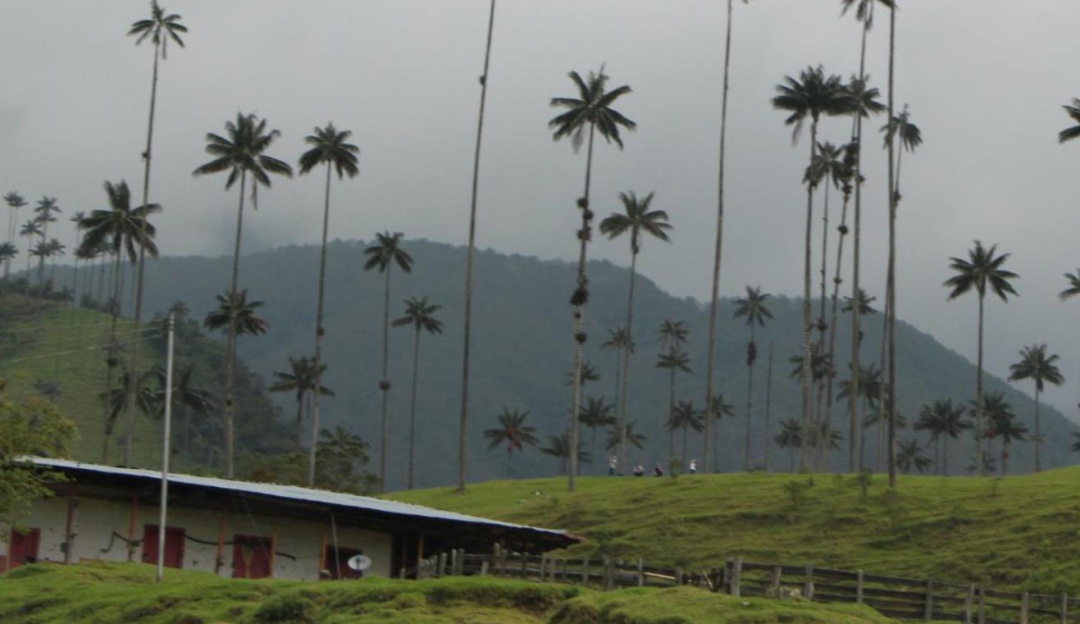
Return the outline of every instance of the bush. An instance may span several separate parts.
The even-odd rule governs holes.
[[[269,598],[258,608],[254,614],[255,621],[264,624],[277,624],[300,623],[307,624],[313,622],[314,612],[314,606],[311,601],[299,595],[293,594],[279,594]]]

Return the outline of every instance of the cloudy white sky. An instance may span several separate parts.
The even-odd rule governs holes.
[[[203,137],[243,110],[263,116],[283,135],[268,153],[294,163],[313,127],[330,121],[352,131],[361,151],[361,177],[335,187],[332,232],[340,238],[366,238],[383,229],[460,245],[464,242],[488,0],[325,0],[307,3],[279,0],[165,0],[190,29],[186,49],[173,48],[161,71],[152,199],[167,208],[159,222],[160,244],[166,254],[223,254],[229,251],[236,199],[219,177],[193,179],[191,171],[206,160]],[[964,254],[976,238],[1013,254],[1008,266],[1022,275],[1019,300],[988,305],[988,369],[1002,375],[1023,345],[1045,341],[1060,355],[1070,385],[1049,395],[1052,402],[1075,414],[1080,336],[1080,302],[1058,303],[1064,272],[1077,269],[1080,145],[1057,145],[1056,133],[1071,123],[1059,107],[1080,93],[1075,25],[1080,19],[1076,0],[1042,0],[1036,5],[1006,0],[903,0],[898,19],[896,104],[908,103],[926,143],[905,161],[899,229],[899,315],[963,354],[974,355],[976,300],[945,301],[948,256]],[[574,258],[575,199],[580,189],[585,158],[549,136],[550,97],[574,94],[565,73],[606,67],[613,83],[634,88],[617,107],[640,125],[622,151],[604,146],[596,155],[593,203],[601,216],[617,208],[617,191],[656,192],[655,207],[669,211],[675,228],[671,246],[646,242],[638,267],[673,295],[708,297],[716,200],[716,164],[725,4],[722,0],[500,0],[496,13],[481,180],[479,245],[546,258]],[[66,215],[104,205],[103,180],[140,182],[152,56],[149,47],[136,48],[126,28],[149,12],[148,1],[1,0],[0,19],[7,27],[0,41],[0,189],[58,197]],[[860,31],[852,16],[840,17],[840,0],[757,0],[736,6],[732,65],[726,237],[722,291],[732,295],[750,283],[781,294],[801,294],[805,143],[792,147],[790,130],[768,102],[778,82],[812,64],[847,77],[857,70]],[[275,183],[245,227],[246,249],[318,241],[321,186],[318,176]],[[871,293],[881,296],[886,235],[883,151],[873,136],[866,147],[865,267]],[[880,10],[867,61],[872,83],[884,89],[888,40],[886,15]],[[594,244],[593,255],[628,263],[626,242]],[[842,143],[848,133],[846,122],[826,121],[820,138]]]

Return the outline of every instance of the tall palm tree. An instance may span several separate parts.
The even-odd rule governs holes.
[[[777,435],[774,440],[779,447],[783,449],[789,449],[789,472],[794,472],[794,464],[795,450],[803,447],[803,430],[801,422],[794,418],[790,418],[781,422],[781,431]]]
[[[78,211],[71,217],[70,221],[75,224],[76,232],[76,236],[73,255],[74,255],[73,268],[74,266],[72,282],[72,297],[74,306],[78,304],[78,278],[79,260],[85,256],[77,253],[81,245],[82,237],[82,231],[81,224],[85,219],[86,213],[82,211]]]
[[[539,449],[541,453],[552,456],[559,459],[559,471],[564,473],[567,469],[568,459],[574,457],[574,461],[581,463],[591,463],[591,456],[578,445],[577,453],[571,453],[570,434],[568,432],[560,435],[549,435],[547,445]]]
[[[1077,270],[1075,274],[1069,273],[1065,273],[1064,276],[1067,280],[1070,286],[1059,293],[1060,300],[1064,301],[1076,295],[1080,294],[1080,269]],[[1080,108],[1077,109],[1078,121],[1080,121]],[[1077,132],[1080,133],[1080,126],[1078,126]],[[1080,106],[1080,100],[1076,103]],[[1078,407],[1080,407],[1080,403],[1078,403]]]
[[[683,466],[687,465],[688,432],[692,429],[698,432],[702,432],[704,418],[702,413],[695,408],[692,401],[679,401],[674,410],[667,424],[667,428],[671,431],[682,428],[683,434],[682,452],[681,461]]]
[[[984,302],[988,287],[993,294],[1006,301],[1009,294],[1017,295],[1010,281],[1019,278],[1017,274],[1002,268],[1010,254],[996,255],[996,245],[984,249],[981,242],[976,240],[974,249],[969,250],[967,259],[952,257],[950,261],[950,268],[956,274],[944,282],[944,286],[951,289],[948,299],[952,300],[972,290],[977,293],[979,302],[978,313],[978,333],[975,426],[976,454],[976,467],[980,475],[985,474],[981,464],[983,459],[982,438],[984,434],[983,353]]]
[[[957,439],[962,432],[971,428],[971,423],[963,419],[966,410],[962,405],[954,404],[951,399],[937,399],[931,404],[923,404],[919,417],[914,426],[914,430],[928,430],[935,445],[936,462],[941,468],[942,476],[948,476],[947,462],[948,458],[948,438]],[[940,455],[938,451],[938,446],[942,447]]]
[[[32,219],[25,222],[19,231],[19,235],[27,238],[27,261],[26,276],[29,280],[31,250],[35,237],[41,236],[42,230],[41,224]]]
[[[588,338],[584,330],[584,308],[588,299],[587,274],[587,244],[591,237],[591,223],[594,215],[589,204],[594,137],[597,132],[609,143],[614,142],[621,150],[623,145],[620,135],[620,127],[633,131],[637,124],[611,107],[617,99],[631,92],[631,87],[624,85],[610,91],[606,89],[608,77],[602,67],[598,73],[589,72],[587,82],[574,70],[568,74],[578,90],[578,97],[554,97],[550,103],[552,107],[568,109],[549,121],[549,128],[554,128],[553,140],[570,137],[575,154],[584,142],[587,129],[588,139],[584,191],[577,204],[581,214],[582,224],[576,235],[580,243],[577,277],[577,285],[571,297],[571,303],[574,308],[574,370],[579,371],[582,366],[584,343]],[[575,384],[573,389],[570,446],[577,445],[579,437],[579,413],[581,394],[580,384]],[[573,492],[577,469],[577,458],[572,456],[568,473],[568,489]]]
[[[712,410],[704,413],[710,416],[706,420],[712,421],[715,425],[715,428],[711,428],[711,433],[715,439],[712,440],[713,446],[717,451],[713,456],[714,460],[713,472],[719,472],[719,444],[720,422],[724,419],[730,419],[734,417],[734,407],[725,400],[724,393],[717,393],[710,402]],[[703,436],[707,432],[703,427]]]
[[[510,476],[510,460],[514,449],[523,453],[525,446],[535,446],[539,443],[535,433],[535,427],[524,424],[530,412],[514,410],[504,407],[502,412],[498,417],[499,426],[483,431],[483,437],[490,441],[488,451],[505,443],[507,454],[507,476]]]
[[[381,393],[380,440],[380,463],[379,480],[385,488],[386,478],[387,416],[388,393],[391,386],[388,373],[389,348],[388,342],[390,322],[389,313],[390,292],[392,268],[395,263],[406,273],[411,273],[412,257],[400,247],[404,235],[400,232],[392,234],[385,232],[376,235],[377,242],[365,249],[364,253],[368,256],[364,266],[364,270],[378,269],[379,272],[385,274],[382,358],[382,375],[379,385]]]
[[[4,263],[4,280],[9,279],[10,273],[10,261],[18,255],[18,250],[16,246],[10,242],[0,243],[0,263]]]
[[[860,275],[861,263],[861,192],[863,180],[861,173],[862,121],[871,112],[879,112],[885,108],[878,104],[878,109],[872,111],[860,106],[861,110],[857,111],[853,123],[852,142],[855,147],[854,177],[855,183],[854,198],[852,297],[856,297],[861,287]],[[893,0],[841,0],[843,15],[855,7],[854,16],[861,26],[858,80],[853,80],[852,91],[867,85],[866,62],[867,36],[873,25],[873,10],[879,3],[890,10],[894,8]],[[860,371],[861,311],[857,308],[852,311],[851,352],[851,370]],[[849,402],[849,426],[857,427],[862,418],[860,410],[861,404],[855,399]],[[856,388],[852,396],[856,397],[860,394]],[[858,384],[857,375],[853,383]],[[860,464],[862,454],[859,450]]]
[[[689,354],[673,346],[669,352],[660,354],[656,367],[668,370],[670,375],[669,386],[669,402],[668,419],[669,423],[674,421],[676,408],[675,395],[675,384],[677,372],[691,373]],[[674,458],[674,449],[673,428],[669,428],[668,451],[668,459]]]
[[[154,58],[147,130],[146,148],[142,155],[144,170],[141,206],[149,204],[150,177],[159,62],[167,58],[167,44],[171,40],[182,48],[185,44],[179,34],[187,32],[187,27],[180,23],[180,15],[167,13],[155,0],[151,0],[151,14],[149,18],[136,21],[131,26],[127,34],[136,37],[136,46],[149,39],[153,44]],[[141,326],[144,279],[145,250],[140,247],[136,271],[134,316],[132,328],[132,343],[130,366],[132,370],[138,370],[139,350],[139,334]]]
[[[335,396],[334,392],[320,383],[321,374],[326,368],[325,364],[320,365],[322,371],[317,370],[314,358],[306,356],[294,357],[290,355],[289,360],[290,370],[286,372],[274,371],[272,374],[275,380],[267,389],[271,392],[295,392],[297,403],[296,421],[298,429],[297,441],[300,439],[300,428],[303,420],[305,399],[312,395],[320,394],[327,396]],[[319,388],[319,392],[315,393],[315,388]]]
[[[625,328],[620,327],[608,330],[609,339],[601,345],[602,349],[615,348],[615,363],[614,388],[613,397],[615,397],[615,401],[613,405],[615,418],[619,422],[618,411],[618,401],[619,391],[621,387],[621,371],[622,353],[623,349],[628,349],[632,352],[634,348],[633,342]]]
[[[920,473],[924,473],[934,462],[923,453],[924,450],[916,439],[912,438],[898,445],[896,463],[899,470],[905,474],[909,474],[913,468]]]
[[[1008,449],[1013,441],[1025,441],[1028,428],[1017,421],[1011,406],[1006,400],[1003,393],[995,392],[986,396],[984,408],[988,423],[988,428],[985,435],[989,439],[999,438],[1001,442],[1001,452],[1002,476],[1006,475],[1009,456]]]
[[[596,456],[596,429],[601,428],[608,428],[617,424],[613,414],[614,404],[607,403],[602,397],[590,397],[586,397],[586,403],[579,409],[580,424],[590,429],[591,435],[590,452],[592,456]]]
[[[478,187],[483,126],[495,9],[496,0],[491,0],[490,5],[483,71],[479,81],[481,89],[471,191],[469,231],[467,248],[463,344],[462,393],[459,423],[458,450],[458,491],[464,491],[466,480],[466,449],[469,397],[469,386],[471,339],[472,294],[475,253],[475,241]]]
[[[809,162],[813,163],[816,152],[818,123],[822,115],[833,116],[845,114],[852,110],[853,103],[839,76],[835,75],[826,75],[822,66],[808,68],[800,72],[799,80],[786,75],[784,83],[776,87],[778,94],[772,98],[773,107],[791,113],[785,120],[785,124],[794,126],[793,142],[797,140],[806,118],[811,119],[810,153]],[[803,358],[809,360],[811,356],[811,241],[813,210],[813,184],[807,184],[807,209],[805,241],[803,319]],[[807,368],[801,378],[802,394],[802,415],[804,430],[808,430],[811,408],[811,385],[810,372]],[[801,441],[804,445],[802,463],[806,468],[809,459],[806,445],[810,436],[803,436]]]
[[[55,268],[56,258],[64,255],[66,248],[67,247],[56,238],[51,238],[48,242],[46,246],[48,253],[47,257],[51,259],[49,273],[49,283],[54,285],[55,273]]]
[[[52,197],[44,196],[37,203],[34,209],[36,215],[35,219],[42,225],[42,230],[40,234],[40,242],[45,243],[48,237],[48,225],[58,220],[53,214],[62,212],[57,203],[57,199]],[[43,285],[44,279],[44,271],[45,255],[40,255],[38,267],[38,283]]]
[[[18,210],[27,205],[26,200],[17,191],[12,191],[5,194],[3,198],[10,209],[7,242],[14,246],[16,231],[16,225],[18,221]],[[10,272],[10,262],[11,258],[8,258],[5,263],[5,278]]]
[[[761,292],[761,287],[754,287],[746,286],[746,296],[735,300],[736,308],[734,314],[735,318],[745,318],[750,330],[750,337],[746,350],[746,363],[748,370],[747,401],[746,416],[744,470],[749,471],[751,467],[751,439],[752,405],[754,370],[757,357],[756,332],[756,326],[765,327],[765,319],[772,319],[773,315],[765,304],[766,299],[771,295]]]
[[[1009,381],[1032,379],[1035,385],[1035,405],[1034,420],[1035,428],[1032,440],[1034,444],[1035,472],[1041,472],[1041,460],[1040,447],[1043,441],[1041,434],[1040,419],[1040,394],[1044,389],[1046,381],[1057,386],[1065,382],[1059,369],[1055,363],[1059,358],[1058,354],[1046,355],[1046,344],[1035,344],[1024,348],[1020,351],[1021,361],[1010,365]]]
[[[434,334],[441,334],[443,330],[443,322],[433,316],[443,307],[429,302],[427,297],[417,298],[413,297],[405,301],[406,308],[403,316],[393,321],[392,327],[412,326],[415,332],[414,348],[413,379],[411,397],[409,442],[409,458],[407,478],[407,489],[411,490],[413,485],[416,411],[420,349],[420,338],[422,331]]]
[[[901,196],[900,192],[901,160],[903,152],[912,152],[923,143],[921,132],[918,126],[911,122],[907,104],[903,110],[881,129],[886,135],[886,145],[894,134],[900,143],[900,149],[897,153],[894,194],[894,202],[899,203]]]
[[[160,211],[160,206],[153,204],[132,208],[130,190],[125,180],[115,184],[107,181],[103,184],[110,206],[106,209],[94,209],[79,224],[85,232],[82,237],[80,247],[85,250],[106,248],[115,257],[112,299],[116,302],[111,311],[109,345],[116,345],[116,325],[119,308],[121,280],[120,276],[122,259],[125,255],[132,264],[137,260],[137,249],[144,249],[154,258],[158,252],[154,239],[157,229],[148,222],[150,215]],[[124,440],[125,465],[131,465],[131,452],[135,413],[134,409],[129,409]],[[112,370],[117,362],[110,356],[106,377],[106,387],[112,389]],[[103,462],[108,462],[108,434],[103,444]],[[106,414],[106,430],[111,433],[112,424]]]
[[[315,340],[314,368],[317,376],[321,378],[322,364],[322,340],[325,333],[323,325],[327,243],[330,208],[330,184],[333,170],[336,170],[339,180],[346,176],[353,178],[359,173],[357,157],[360,148],[346,142],[351,135],[351,131],[339,131],[329,122],[325,128],[314,128],[314,134],[305,137],[305,142],[312,147],[302,154],[299,161],[299,174],[303,176],[322,163],[326,163],[326,179],[322,236],[321,242]],[[312,412],[311,443],[308,471],[308,482],[309,488],[314,485],[320,413],[320,404],[319,395],[315,393]],[[321,383],[321,379],[316,379],[316,386]]]
[[[771,414],[773,367],[774,343],[770,341],[768,357],[767,362],[766,393],[762,448],[763,446],[763,468],[765,472],[769,472],[769,452],[771,429],[770,425]]]
[[[617,422],[609,428],[605,444],[605,451],[610,452],[618,450],[622,445],[624,440],[627,445],[642,450],[648,438],[643,434],[637,433],[634,429],[636,421],[629,421],[624,425],[620,426]]]
[[[634,191],[618,194],[624,208],[624,213],[613,213],[601,222],[600,231],[610,239],[614,239],[624,234],[630,234],[631,266],[625,329],[629,335],[633,336],[633,307],[635,290],[636,260],[640,250],[645,233],[665,242],[670,240],[667,231],[671,229],[666,211],[650,209],[655,193],[650,193],[639,200]],[[631,351],[623,350],[623,360],[621,384],[619,400],[619,417],[624,424],[628,418],[628,402],[630,362]],[[624,444],[620,449],[620,460],[623,466],[626,461],[626,449]]]
[[[225,122],[226,136],[210,133],[206,135],[206,152],[214,158],[193,171],[193,176],[229,172],[224,188],[229,189],[239,180],[239,198],[232,273],[228,297],[234,297],[238,292],[238,283],[245,194],[248,176],[252,178],[251,191],[253,208],[257,209],[257,193],[259,185],[271,187],[270,173],[292,178],[292,169],[287,163],[264,153],[281,134],[278,130],[267,130],[267,121],[252,114],[245,115],[238,112],[235,122]],[[227,324],[226,382],[225,410],[226,414],[226,476],[231,479],[234,475],[233,404],[234,377],[236,350],[236,335],[231,324]]]
[[[719,144],[718,165],[717,225],[714,249],[709,318],[708,325],[705,401],[705,413],[712,413],[711,401],[713,397],[715,360],[716,322],[719,305],[719,289],[721,266],[724,219],[725,207],[724,198],[727,115],[728,104],[733,15],[733,1],[728,0],[726,27]],[[707,471],[710,464],[710,421],[706,419],[703,433],[702,470]],[[745,5],[749,0],[742,0]]]
[[[888,418],[888,453],[889,487],[896,488],[896,425],[897,415],[895,407],[896,391],[895,341],[896,293],[896,222],[898,193],[894,177],[895,133],[888,133],[886,142],[888,170],[887,181],[889,237],[886,288],[886,307],[885,318],[888,326],[887,337],[887,385],[892,390],[886,398],[885,412]],[[894,116],[894,99],[896,6],[895,2],[889,7],[890,23],[887,101],[887,119],[892,120]]]

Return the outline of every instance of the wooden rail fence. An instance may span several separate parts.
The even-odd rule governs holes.
[[[827,568],[747,562],[738,557],[728,559],[722,567],[690,570],[645,565],[644,560],[628,561],[606,557],[570,559],[510,552],[496,548],[492,554],[477,554],[458,549],[420,561],[415,571],[418,579],[453,575],[487,575],[583,585],[605,590],[627,587],[669,587],[687,584],[740,597],[767,597],[809,600],[823,602],[864,604],[889,617],[917,621],[949,621],[970,624],[1080,624],[1080,600],[1064,593],[1057,595],[998,590],[925,579],[919,580]]]

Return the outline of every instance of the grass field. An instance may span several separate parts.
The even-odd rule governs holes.
[[[565,479],[502,481],[470,485],[465,494],[443,489],[395,493],[393,499],[498,519],[566,530],[588,537],[586,545],[575,547],[575,554],[605,554],[629,558],[643,557],[649,564],[697,569],[722,565],[726,558],[738,555],[753,562],[815,565],[920,579],[927,578],[996,587],[1075,593],[1080,579],[1080,466],[1027,476],[996,479],[901,476],[897,491],[887,490],[884,476],[874,476],[865,491],[853,476],[746,473],[665,478],[589,477],[579,479],[576,493],[568,493]]]
[[[75,622],[90,624],[137,623],[143,624],[280,623],[341,624],[360,621],[393,624],[737,624],[883,624],[891,621],[864,607],[812,604],[807,602],[733,598],[690,587],[662,590],[637,589],[603,593],[566,586],[474,577],[418,581],[366,580],[313,583],[265,580],[261,581],[224,580],[207,573],[169,570],[163,584],[154,583],[154,567],[141,564],[89,564],[70,566],[40,564],[27,566],[0,577],[0,621],[12,624]]]
[[[84,460],[101,461],[104,415],[99,396],[105,385],[106,368],[104,346],[108,344],[110,320],[107,314],[81,308],[70,308],[55,302],[45,302],[48,307],[41,309],[39,300],[12,295],[4,298],[3,318],[7,318],[0,336],[0,379],[5,380],[7,397],[16,400],[31,394],[41,395],[40,382],[54,382],[61,394],[53,399],[63,415],[75,421],[79,432],[72,455]],[[159,422],[139,415],[136,421],[133,465],[154,468],[160,465],[161,426]],[[122,447],[120,441],[126,423],[117,421],[110,447],[110,463],[122,462]],[[128,343],[131,323],[121,318],[117,324],[118,340]],[[150,350],[144,342],[140,351],[145,354]]]

